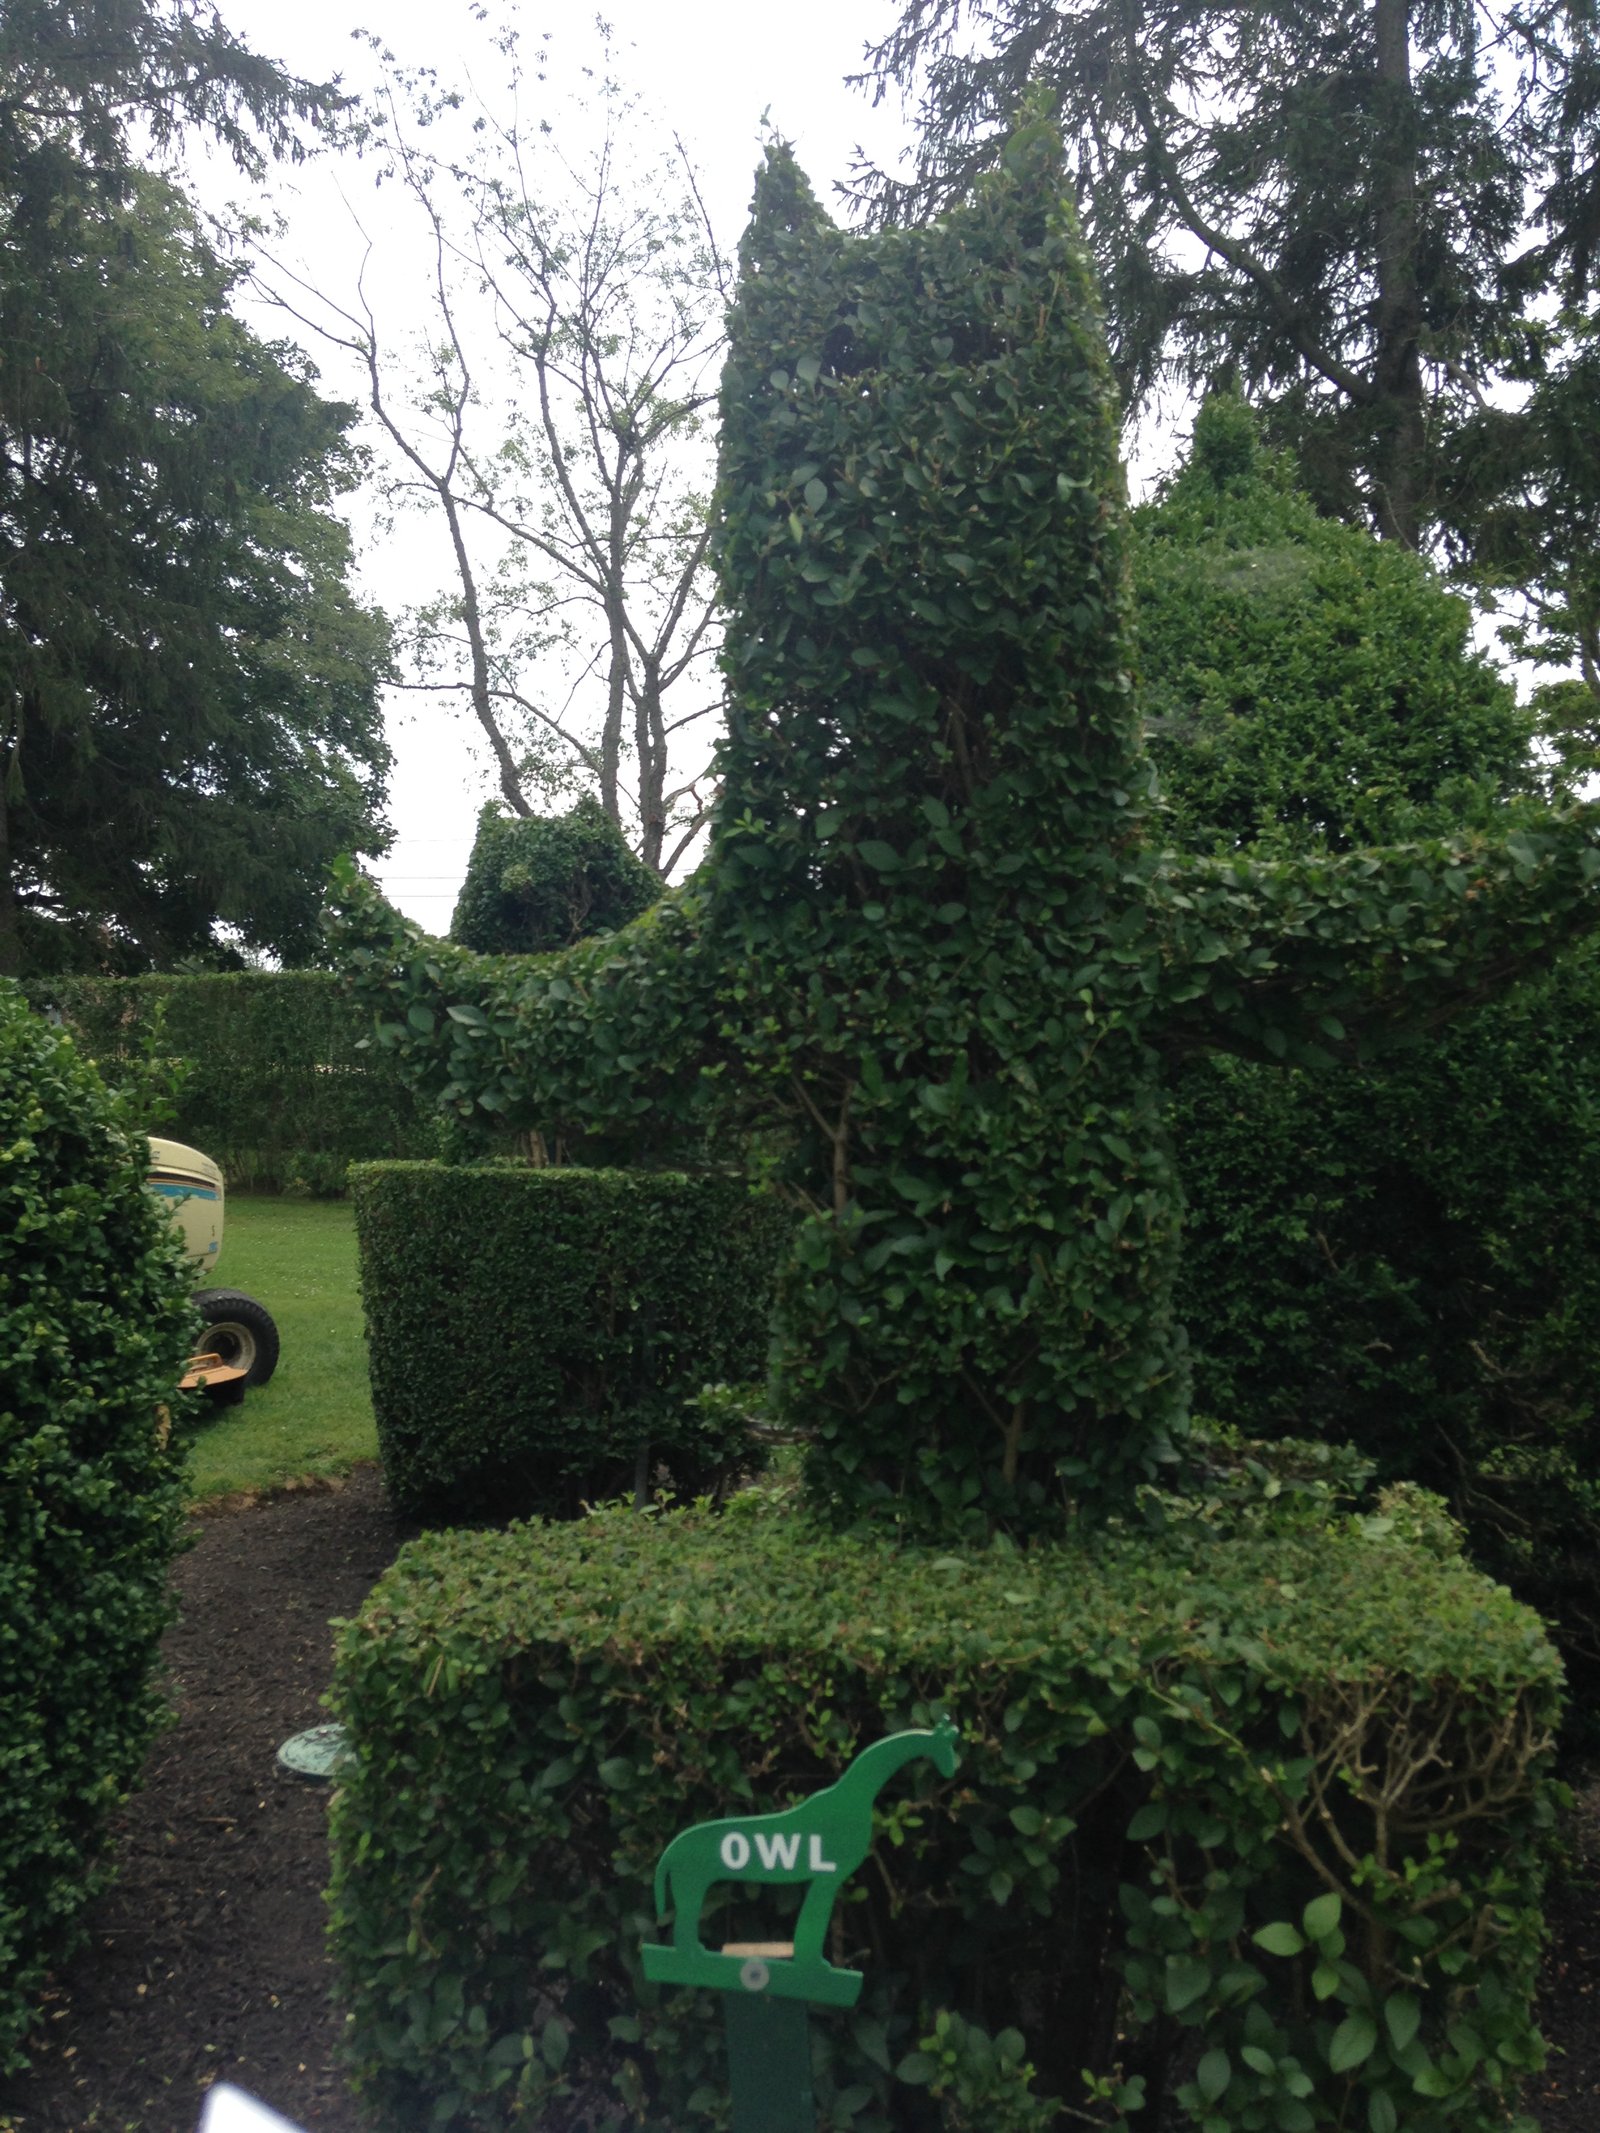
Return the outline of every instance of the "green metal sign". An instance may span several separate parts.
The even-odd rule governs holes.
[[[954,1774],[958,1730],[944,1719],[933,1730],[900,1732],[864,1749],[833,1785],[784,1811],[720,1819],[691,1827],[672,1840],[658,1863],[655,1885],[657,1913],[675,1912],[671,1946],[647,1945],[641,1950],[645,1975],[653,1982],[801,2000],[817,2005],[847,2007],[856,2003],[863,1985],[862,1973],[835,1968],[822,1954],[837,1893],[871,1848],[873,1803],[889,1778],[910,1762],[928,1757],[946,1777]],[[701,1913],[712,1885],[729,1882],[806,1887],[792,1943],[708,1950],[700,1940]]]
[[[830,1965],[822,1952],[833,1907],[846,1878],[863,1862],[871,1845],[873,1805],[887,1780],[909,1762],[928,1757],[946,1777],[955,1774],[958,1731],[947,1718],[930,1731],[906,1731],[863,1749],[833,1786],[781,1812],[732,1817],[694,1826],[671,1841],[658,1864],[655,1885],[657,1914],[674,1911],[672,1944],[642,1947],[644,1975],[655,1983],[711,1988],[725,1994],[733,2133],[815,2133],[807,2006],[854,2006],[863,1988],[862,1974]],[[733,1943],[711,1950],[700,1941],[701,1916],[710,1888],[725,1881],[806,1888],[792,1942]]]

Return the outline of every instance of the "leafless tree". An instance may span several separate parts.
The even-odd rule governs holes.
[[[447,532],[454,573],[447,589],[407,617],[414,690],[468,702],[496,757],[501,793],[515,813],[533,813],[532,796],[590,785],[646,863],[666,876],[692,841],[708,811],[709,724],[721,710],[717,618],[707,561],[709,422],[721,349],[728,274],[681,142],[647,161],[639,107],[604,68],[589,74],[577,116],[523,124],[516,105],[545,75],[524,66],[514,30],[499,37],[510,115],[383,57],[387,73],[371,136],[388,175],[405,189],[426,246],[429,322],[420,367],[404,340],[387,338],[367,294],[367,271],[348,304],[335,303],[269,253],[257,279],[263,294],[357,364],[370,411],[388,441],[391,499],[436,513]],[[569,154],[560,143],[583,126],[593,145]],[[433,144],[467,132],[464,154]]]

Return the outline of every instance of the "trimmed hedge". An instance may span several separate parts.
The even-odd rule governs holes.
[[[405,1086],[387,1052],[360,1048],[372,1024],[333,973],[296,971],[35,981],[28,989],[35,1006],[57,1011],[81,1047],[114,1081],[122,1068],[143,1058],[152,1042],[190,1066],[172,1133],[211,1154],[237,1189],[341,1192],[351,1160],[429,1156],[437,1152],[438,1128],[425,1102]]]
[[[1569,1724],[1586,1743],[1600,1738],[1600,1183],[1600,1065],[1593,1039],[1600,1008],[1600,954],[1584,944],[1553,971],[1415,1049],[1350,1076],[1303,1076],[1227,1060],[1192,1064],[1177,1082],[1173,1124],[1188,1204],[1178,1297],[1192,1330],[1197,1405],[1263,1437],[1287,1430],[1355,1441],[1387,1478],[1408,1477],[1445,1496],[1478,1563],[1551,1619],[1573,1689]]]
[[[756,1380],[764,1370],[774,1276],[792,1224],[784,1207],[737,1176],[387,1162],[351,1172],[375,1417],[390,1496],[407,1515],[443,1520],[570,1514],[582,1504],[634,1490],[643,1454],[684,1496],[697,1494],[750,1451],[745,1426],[722,1409],[692,1405],[704,1385]]]
[[[758,1488],[712,1514],[608,1511],[573,1525],[434,1535],[407,1548],[341,1638],[334,1700],[355,1752],[333,1807],[333,1929],[359,2086],[386,2127],[456,2133],[556,2122],[676,2130],[725,2124],[726,2072],[714,1998],[644,1985],[638,1947],[659,1936],[650,1887],[659,1853],[690,1822],[784,1805],[823,1786],[870,1739],[950,1712],[964,1735],[954,1782],[914,1765],[880,1799],[878,1851],[836,1910],[832,1958],[867,1972],[859,2009],[814,2020],[824,2133],[1045,2128],[1061,2098],[1104,2126],[1156,2123],[1162,2090],[1204,2133],[1302,2133],[1333,2124],[1381,2133],[1488,2133],[1541,2053],[1530,2015],[1558,1665],[1534,1615],[1449,1554],[1448,1523],[1402,1492],[1377,1515],[1297,1518],[1295,1480],[1250,1463],[1259,1506],[1163,1503],[1167,1523],[1022,1551],[1003,1541],[952,1556],[819,1529],[790,1497]],[[749,1893],[704,1921],[704,1940],[769,1936],[801,1891]]]
[[[1315,1432],[1360,1444],[1384,1478],[1407,1476],[1445,1495],[1479,1564],[1553,1619],[1574,1692],[1569,1721],[1579,1738],[1600,1739],[1600,1145],[1600,953],[1582,942],[1512,993],[1356,1073],[1314,1076],[1229,1058],[1188,1061],[1173,1078],[1173,1134],[1187,1209],[1175,1299],[1191,1335],[1196,1405],[1259,1436]],[[1254,417],[1234,396],[1213,394],[1196,417],[1192,458],[1157,502],[1134,513],[1143,695],[1174,841],[1224,850],[1289,840],[1338,848],[1449,825],[1538,780],[1527,712],[1472,644],[1469,612],[1418,557],[1318,516],[1286,457],[1261,447]]]
[[[165,1576],[182,1527],[181,1465],[162,1425],[194,1333],[189,1272],[174,1230],[144,1187],[145,1151],[112,1097],[68,1041],[28,1011],[16,986],[0,983],[0,2073],[16,2066],[42,1977],[72,1946],[83,1911],[105,1882],[107,1821],[136,1778],[161,1710],[148,1677],[170,1610]]]

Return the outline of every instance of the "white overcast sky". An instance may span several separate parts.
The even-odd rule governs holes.
[[[897,107],[877,110],[844,79],[861,64],[865,42],[893,22],[892,0],[813,0],[802,10],[723,0],[668,7],[657,0],[614,0],[605,9],[617,76],[640,92],[659,119],[662,137],[680,133],[697,163],[703,195],[720,241],[731,251],[745,218],[764,120],[792,142],[825,200],[858,143],[891,160],[904,134]],[[395,755],[389,812],[397,843],[380,871],[395,902],[432,932],[446,929],[481,803],[495,791],[491,763],[469,718],[400,696],[389,700],[389,732]],[[339,76],[357,92],[375,79],[375,61],[353,33],[374,30],[402,63],[431,66],[450,76],[467,64],[485,93],[483,49],[467,0],[222,0],[223,19],[243,42],[307,78]],[[304,168],[273,173],[267,198],[248,203],[284,215],[289,231],[281,246],[330,297],[349,299],[364,250],[358,219],[374,242],[367,275],[391,321],[425,314],[425,264],[388,216],[388,192],[373,195],[369,167],[322,158]],[[354,511],[365,591],[391,611],[448,583],[449,554],[418,531],[384,536],[358,502]],[[524,0],[517,12],[525,44],[552,32],[553,99],[598,48],[591,13]],[[356,385],[313,345],[327,391],[355,397]],[[238,191],[231,172],[195,172],[203,198]],[[279,335],[282,321],[253,316],[259,331]]]

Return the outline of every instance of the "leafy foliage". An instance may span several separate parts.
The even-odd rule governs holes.
[[[333,974],[324,972],[251,972],[119,979],[73,978],[34,981],[27,989],[33,1002],[59,1016],[84,1052],[110,1081],[150,1091],[154,1049],[181,1072],[177,1091],[157,1089],[136,1115],[142,1130],[167,1131],[205,1151],[221,1164],[231,1185],[254,1190],[335,1193],[343,1191],[347,1166],[354,1160],[435,1154],[438,1129],[382,1052],[366,1047],[367,1025]]]
[[[1187,1421],[1186,1361],[1171,1299],[1179,1214],[1157,1055],[1220,1047],[1294,1061],[1358,1055],[1366,1032],[1423,1023],[1506,981],[1600,919],[1591,815],[1506,814],[1481,831],[1370,852],[1186,858],[1148,849],[1141,827],[1149,780],[1130,677],[1125,537],[1107,371],[1087,262],[1063,199],[1055,131],[1031,115],[973,198],[930,227],[862,237],[832,227],[784,150],[762,170],[729,331],[717,537],[733,703],[711,850],[695,882],[616,935],[531,964],[496,964],[420,941],[350,895],[350,967],[407,1070],[446,1107],[522,1125],[630,1126],[718,1103],[784,1137],[777,1170],[806,1216],[778,1294],[773,1391],[780,1418],[809,1433],[808,1486],[842,1518],[871,1514],[946,1534],[1063,1526],[1077,1502],[1112,1502],[1167,1460]]]
[[[486,955],[556,951],[595,934],[616,929],[646,910],[661,894],[661,880],[633,855],[615,824],[594,797],[584,796],[566,813],[556,817],[508,816],[492,801],[481,810],[477,834],[451,924],[451,940]]]
[[[145,1147],[74,1047],[28,1011],[14,985],[0,985],[0,1979],[0,2070],[19,2064],[34,1993],[70,1945],[86,1906],[103,1885],[109,1816],[136,1778],[160,1711],[148,1677],[169,1612],[165,1571],[178,1543],[182,1509],[179,1465],[164,1424],[194,1329],[188,1271],[170,1226],[144,1188]]]
[[[190,106],[212,113],[244,154],[240,97],[253,112],[273,69],[233,85],[219,47],[184,11],[101,5],[82,10],[8,9],[2,34],[14,72],[0,87],[0,180],[8,203],[6,255],[0,265],[0,583],[0,968],[139,967],[185,955],[226,956],[225,934],[294,962],[313,950],[322,872],[337,851],[382,849],[377,813],[387,767],[376,689],[387,662],[386,625],[348,590],[349,535],[327,506],[356,476],[344,433],[354,414],[318,397],[300,360],[263,344],[226,310],[232,278],[178,192],[125,164],[119,144],[127,112],[95,68],[116,69],[140,23],[166,23],[177,45],[158,42],[145,77],[124,86],[133,107],[153,82],[169,129]],[[76,89],[51,71],[70,62],[94,75],[83,116],[71,117]],[[105,16],[109,43],[96,52],[83,20]],[[15,45],[25,20],[40,38],[32,52]]]
[[[1258,418],[1234,395],[1217,393],[1198,411],[1189,460],[1155,502],[1134,513],[1141,701],[1165,804],[1162,832],[1175,848],[1227,851],[1265,839],[1309,849],[1347,850],[1486,818],[1486,803],[1531,786],[1532,721],[1509,686],[1471,646],[1471,613],[1416,556],[1316,512],[1289,457],[1262,446]]]
[[[1585,1689],[1600,1661],[1600,1495],[1593,1479],[1600,1450],[1600,1262],[1593,1244],[1599,1090],[1590,1062],[1600,967],[1587,944],[1506,998],[1354,1076],[1288,1074],[1236,1060],[1191,1061],[1175,1082],[1174,1131],[1187,1205],[1178,1299],[1194,1343],[1197,1402],[1258,1435],[1311,1431],[1358,1442],[1388,1478],[1412,1475],[1448,1499],[1480,1563],[1554,1617],[1569,1666]],[[1404,826],[1456,819],[1531,778],[1527,722],[1470,647],[1465,612],[1415,559],[1313,515],[1285,465],[1256,448],[1252,419],[1235,400],[1213,399],[1199,418],[1192,462],[1161,502],[1137,514],[1141,663],[1174,840],[1227,847],[1263,839],[1343,847]]]
[[[1064,2100],[1108,2128],[1173,2084],[1185,2116],[1217,2133],[1336,2124],[1490,2133],[1538,2049],[1527,2008],[1539,1947],[1536,1896],[1557,1668],[1532,1616],[1454,1559],[1398,1543],[1387,1519],[1284,1513],[1268,1478],[1221,1513],[1020,1552],[1003,1543],[950,1556],[820,1531],[781,1492],[744,1492],[720,1514],[607,1512],[567,1527],[433,1535],[407,1549],[341,1639],[335,1700],[357,1750],[333,1807],[333,1935],[353,2011],[352,2048],[365,2096],[386,2125],[462,2133],[567,2116],[580,2096],[595,2127],[720,2124],[726,2088],[718,2026],[700,1998],[642,1982],[639,1945],[660,1935],[649,1891],[657,1857],[690,1821],[783,1805],[821,1786],[868,1740],[948,1711],[961,1727],[963,1763],[952,1783],[927,1771],[880,1805],[877,1853],[837,1907],[838,1959],[867,1970],[855,2014],[816,2026],[821,2126],[829,2133],[1044,2127]],[[778,1936],[798,1891],[761,1891],[719,1902],[706,1940]]]
[[[734,1176],[393,1163],[359,1166],[352,1175],[375,1416],[389,1494],[407,1514],[439,1521],[573,1514],[581,1503],[652,1490],[658,1477],[690,1497],[753,1464],[749,1427],[727,1403],[694,1404],[703,1385],[757,1377],[764,1361],[773,1276],[790,1222],[781,1206]]]

